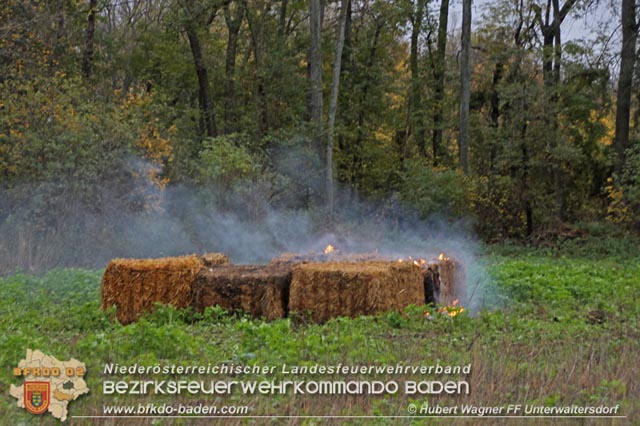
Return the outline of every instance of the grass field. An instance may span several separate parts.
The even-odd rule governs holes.
[[[87,364],[87,381],[91,393],[70,404],[68,424],[195,424],[195,419],[122,419],[80,420],[71,415],[102,415],[103,405],[121,404],[174,403],[240,404],[248,406],[250,415],[408,416],[407,407],[412,403],[444,406],[529,404],[549,406],[619,404],[626,419],[560,419],[553,424],[640,424],[640,257],[637,243],[622,239],[566,243],[557,248],[533,249],[505,245],[488,247],[482,260],[494,282],[489,296],[491,308],[470,316],[467,311],[453,317],[420,307],[409,307],[405,312],[353,319],[335,319],[323,325],[304,324],[290,319],[268,323],[226,314],[218,309],[210,309],[203,315],[161,307],[137,323],[124,327],[110,320],[114,313],[99,310],[99,285],[102,271],[54,270],[42,276],[16,274],[0,279],[0,424],[60,424],[52,416],[34,417],[15,407],[15,399],[9,395],[9,384],[21,381],[12,377],[12,369],[25,355],[26,348],[38,349],[59,359],[77,358]],[[141,379],[124,375],[109,377],[101,373],[106,363],[153,365],[219,364],[223,362],[269,366],[325,364],[366,365],[471,365],[471,375],[461,377],[471,383],[469,395],[379,395],[375,396],[243,395],[239,392],[228,396],[183,395],[179,397],[140,395],[116,396],[102,394],[103,381]],[[310,424],[343,423],[345,419],[225,419],[226,424]],[[434,376],[390,375],[341,376],[333,379],[398,380],[434,380]],[[539,424],[550,419],[486,419],[481,424]],[[478,424],[478,419],[419,419],[423,424]],[[374,419],[381,424],[411,424],[418,420],[407,417]],[[256,380],[292,379],[280,374],[249,377]],[[372,419],[349,419],[349,424],[370,424]],[[148,379],[177,379],[181,376],[142,376]]]

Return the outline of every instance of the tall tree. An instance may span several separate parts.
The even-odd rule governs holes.
[[[280,11],[279,15],[278,32],[280,36],[280,37],[284,38],[286,32],[287,20],[287,10],[288,0],[282,0],[281,3]]]
[[[471,7],[472,0],[463,0],[462,28],[460,69],[461,77],[460,125],[459,137],[458,141],[460,166],[465,174],[469,173],[468,155],[469,141],[470,91],[470,82],[471,78],[470,63],[471,33],[471,24],[472,14]]]
[[[376,68],[376,64],[379,59],[379,53],[384,35],[384,29],[389,23],[389,16],[384,13],[361,14],[358,24],[352,25],[351,1],[349,3],[345,27],[344,66],[345,75],[350,76],[347,80],[349,92],[343,96],[344,114],[346,128],[352,130],[353,139],[349,140],[349,136],[341,135],[340,142],[340,149],[347,155],[348,161],[343,161],[344,169],[342,175],[347,177],[352,197],[358,197],[358,192],[363,189],[363,181],[365,169],[365,160],[364,155],[370,135],[370,128],[374,121],[373,104],[380,105],[380,100],[376,101],[379,77]],[[408,132],[404,132],[403,137],[403,157],[405,153]],[[362,16],[370,16],[374,19],[366,25]],[[353,111],[353,116],[347,113]],[[357,40],[364,41],[357,44]]]
[[[267,85],[264,68],[267,61],[266,54],[267,50],[266,29],[266,20],[269,16],[271,6],[271,2],[262,0],[255,0],[250,2],[245,2],[247,19],[251,39],[251,43],[255,65],[255,72],[257,113],[258,133],[263,136],[270,128],[267,96],[266,91]]]
[[[217,134],[217,128],[215,118],[213,103],[210,95],[208,71],[203,55],[200,37],[198,33],[198,23],[201,11],[195,9],[200,5],[195,5],[193,0],[187,0],[181,5],[185,15],[184,22],[184,28],[189,42],[198,82],[199,100],[201,128],[206,136],[214,138]],[[214,9],[207,20],[207,25],[211,22],[215,16],[216,10]]]
[[[434,98],[435,109],[433,115],[432,150],[434,166],[437,166],[442,144],[443,132],[443,113],[445,78],[445,59],[447,39],[447,33],[449,6],[449,0],[441,0],[438,29],[437,44],[437,49],[434,64],[434,77],[435,83]]]
[[[421,91],[422,83],[419,70],[419,45],[420,37],[424,15],[426,0],[416,0],[410,19],[412,24],[410,44],[410,55],[409,62],[411,77],[411,83],[409,91],[408,119],[409,125],[405,137],[405,147],[407,144],[409,135],[412,134],[420,154],[426,156],[425,141],[425,130]]]
[[[543,59],[543,79],[546,93],[545,106],[545,119],[549,128],[548,148],[553,152],[557,147],[561,138],[558,132],[558,96],[562,50],[561,37],[561,26],[570,11],[574,7],[578,0],[568,0],[561,6],[558,0],[547,0],[544,17],[542,15],[542,10],[538,4],[532,5],[543,39],[542,53]],[[560,159],[554,157],[554,161],[549,161],[550,173],[553,177],[553,189],[555,193],[557,216],[560,221],[564,221],[566,217],[566,198],[565,179],[562,165]]]
[[[336,41],[332,81],[329,105],[327,125],[326,166],[325,175],[326,197],[327,209],[329,221],[333,223],[334,197],[333,158],[335,120],[337,111],[338,98],[340,81],[342,55],[345,38],[345,30],[347,18],[347,13],[350,0],[342,0],[338,28],[338,33]]]
[[[82,73],[84,77],[88,79],[91,75],[91,66],[93,58],[94,48],[94,41],[97,0],[90,0],[89,4],[89,8],[87,16],[87,24],[85,38],[85,49],[82,64]]]
[[[565,4],[560,8],[559,0],[547,0],[544,17],[542,15],[542,10],[540,6],[536,4],[532,4],[543,40],[543,78],[546,86],[550,91],[549,96],[552,101],[556,100],[557,93],[554,91],[558,88],[553,85],[558,84],[560,75],[559,73],[561,56],[561,26],[571,9],[574,7],[578,0],[566,0]]]
[[[625,152],[629,145],[629,130],[632,83],[636,58],[636,44],[638,28],[638,24],[636,21],[636,0],[622,0],[622,39],[621,58],[617,94],[615,132],[615,139],[614,146],[616,151],[617,157],[615,164],[615,169],[618,174],[621,174],[625,161]]]
[[[322,0],[310,0],[310,43],[309,56],[310,100],[309,108],[310,112],[314,147],[317,151],[319,156],[322,157],[323,114],[322,58],[321,30],[322,24]]]
[[[500,108],[500,94],[498,87],[503,77],[504,67],[503,58],[498,58],[495,64],[492,79],[490,99],[490,112],[489,116],[490,120],[490,127],[495,131],[499,128]],[[491,177],[494,174],[497,151],[496,141],[492,138],[489,142],[490,149],[489,162],[489,173]],[[488,184],[492,184],[490,180]]]
[[[228,37],[226,53],[225,68],[224,99],[224,133],[232,133],[235,129],[234,125],[236,118],[235,71],[236,57],[239,34],[245,9],[245,0],[239,0],[235,6],[235,10],[232,10],[232,2],[226,3],[223,5],[225,21],[228,32]]]

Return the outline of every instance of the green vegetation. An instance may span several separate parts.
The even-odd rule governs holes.
[[[138,322],[125,327],[111,321],[112,313],[99,310],[100,271],[54,270],[40,277],[21,273],[0,279],[0,309],[3,313],[0,325],[0,365],[0,424],[34,421],[16,407],[8,392],[9,384],[19,382],[11,377],[11,368],[25,355],[26,348],[39,349],[60,359],[74,357],[87,363],[90,394],[71,404],[70,414],[100,413],[103,403],[193,402],[193,397],[183,396],[173,399],[155,396],[105,396],[101,393],[103,364],[110,362],[122,364],[215,364],[226,362],[271,365],[350,364],[461,365],[472,363],[471,390],[469,396],[375,396],[341,398],[302,396],[226,396],[215,400],[217,404],[237,403],[251,406],[251,414],[405,415],[408,402],[450,405],[469,403],[484,404],[533,403],[543,405],[622,405],[622,412],[632,422],[640,420],[640,389],[637,382],[640,372],[637,357],[640,348],[640,245],[628,240],[602,240],[600,246],[628,248],[600,258],[579,253],[553,257],[544,253],[545,249],[514,249],[504,245],[488,247],[484,262],[494,280],[492,298],[494,307],[469,316],[466,312],[452,318],[431,308],[411,306],[402,313],[393,312],[373,317],[335,319],[323,325],[304,324],[292,318],[269,323],[227,313],[214,307],[201,314],[161,306]],[[45,416],[39,424],[54,424],[58,421]],[[215,399],[201,396],[197,398],[214,404]],[[157,424],[189,424],[170,420]],[[584,246],[596,247],[596,242],[583,241]]]

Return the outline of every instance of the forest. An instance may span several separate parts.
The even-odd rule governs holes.
[[[640,85],[638,61],[638,5],[635,0],[493,0],[479,3],[419,0],[309,0],[7,0],[0,7],[0,228],[3,232],[2,253],[27,269],[33,265],[83,264],[82,253],[64,257],[44,241],[61,241],[78,246],[85,237],[105,241],[124,230],[123,215],[137,220],[161,211],[176,219],[196,250],[205,244],[198,234],[199,223],[190,216],[195,209],[231,212],[243,223],[262,223],[271,211],[307,213],[316,228],[331,229],[346,218],[365,217],[396,223],[411,217],[469,221],[475,232],[486,241],[516,240],[529,242],[579,235],[594,222],[629,231],[638,230],[640,205]],[[566,36],[576,23],[585,30]]]

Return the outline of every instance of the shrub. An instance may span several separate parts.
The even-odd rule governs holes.
[[[238,134],[234,134],[205,139],[203,143],[203,148],[199,154],[199,174],[201,182],[211,182],[217,184],[222,191],[227,191],[233,188],[235,184],[251,178],[256,175],[258,168],[259,160],[250,154],[243,141],[243,136]]]
[[[468,209],[468,199],[470,184],[470,180],[458,171],[433,168],[420,161],[413,161],[408,164],[403,177],[403,181],[400,191],[401,199],[409,205],[417,209],[424,218],[437,214],[441,214],[451,217],[463,217],[470,213]]]

